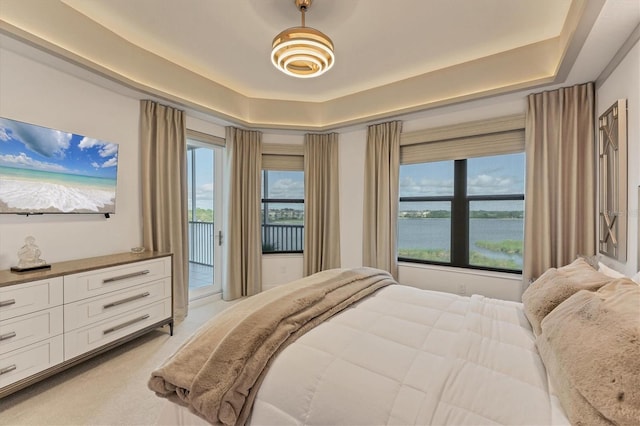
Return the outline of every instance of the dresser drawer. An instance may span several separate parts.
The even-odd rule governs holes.
[[[23,379],[39,372],[47,369],[63,361],[63,336],[59,335],[54,337],[8,353],[0,356],[0,388]]]
[[[87,299],[65,304],[64,309],[64,325],[65,331],[70,331],[127,312],[138,309],[143,306],[171,297],[171,278],[164,278],[164,279],[147,284],[140,285],[126,289]]]
[[[34,312],[56,306],[61,305],[63,301],[63,277],[42,280],[0,288],[0,321],[15,317],[21,315]]]
[[[142,329],[146,327],[171,317],[171,299],[164,300],[112,318],[71,331],[64,333],[64,344],[65,360],[71,359],[86,352],[90,351]]]
[[[4,354],[63,333],[63,307],[59,306],[53,308],[32,313],[6,320],[0,321],[0,354]]]
[[[166,257],[112,267],[65,276],[64,281],[64,301],[67,303],[127,288],[136,285],[152,281],[171,276],[171,257]]]

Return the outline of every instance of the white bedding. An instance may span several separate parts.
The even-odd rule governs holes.
[[[260,425],[311,424],[329,425],[434,424],[517,424],[536,425],[569,424],[549,386],[545,369],[538,355],[533,334],[519,303],[495,300],[476,295],[469,298],[446,293],[428,291],[392,284],[315,328],[285,349],[272,364],[254,403],[251,423]],[[168,402],[159,424],[201,424],[205,422],[178,405]]]

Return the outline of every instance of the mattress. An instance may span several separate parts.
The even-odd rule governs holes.
[[[259,425],[316,424],[326,425],[431,424],[521,424],[532,425],[569,424],[552,389],[535,345],[535,339],[520,303],[492,299],[477,295],[465,297],[447,293],[429,291],[401,285],[393,285],[384,288],[331,318],[305,334],[281,352],[271,365],[254,402],[250,423]],[[167,402],[158,424],[198,425],[206,422],[179,405]]]

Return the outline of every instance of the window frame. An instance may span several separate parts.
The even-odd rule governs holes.
[[[268,182],[267,175],[269,171],[278,172],[302,172],[304,178],[304,171],[300,170],[283,170],[263,169],[262,174],[261,203],[262,208],[261,229],[262,254],[303,254],[304,250],[304,234],[305,228],[303,223],[302,230],[302,250],[285,250],[265,251],[264,236],[263,225],[268,222],[266,220],[268,216],[268,204],[305,204],[304,198],[300,199],[286,198],[287,199],[277,198],[264,198],[264,195],[268,193]],[[303,206],[303,212],[305,211]]]
[[[517,274],[521,274],[522,270],[499,268],[470,264],[469,238],[470,211],[469,207],[471,201],[525,201],[525,194],[510,194],[488,195],[467,195],[467,158],[454,160],[454,166],[454,188],[453,195],[441,196],[421,196],[399,197],[399,202],[420,202],[447,201],[451,202],[451,229],[450,236],[451,258],[450,262],[441,262],[437,261],[402,257],[398,255],[397,260],[401,262],[450,266],[460,268]],[[490,157],[495,155],[486,155]],[[425,162],[420,164],[429,164]]]

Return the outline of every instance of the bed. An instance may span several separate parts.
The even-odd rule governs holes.
[[[640,287],[628,278],[613,278],[595,270],[580,258],[568,266],[547,271],[525,293],[522,304],[475,295],[468,297],[413,288],[396,283],[386,272],[370,268],[328,270],[275,288],[237,303],[205,325],[151,375],[149,388],[168,401],[158,423],[189,425],[213,423],[271,425],[304,424],[338,425],[419,424],[524,424],[528,425],[601,424],[637,424],[640,419]]]

